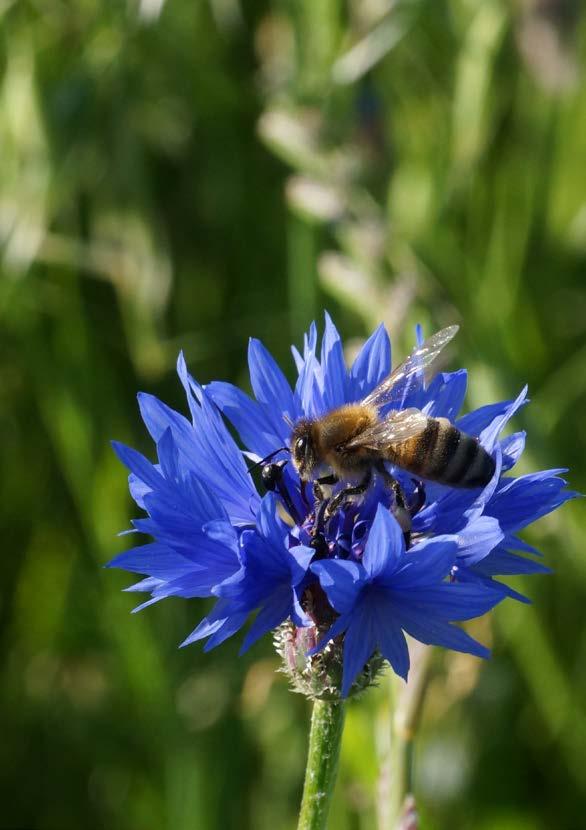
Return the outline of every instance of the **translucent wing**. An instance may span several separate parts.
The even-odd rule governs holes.
[[[391,445],[401,443],[421,433],[425,428],[429,419],[420,410],[413,408],[403,410],[394,411],[380,421],[353,438],[344,445],[344,450],[364,448],[375,450],[383,450]]]
[[[431,365],[445,346],[457,333],[459,326],[453,325],[443,329],[426,339],[422,345],[415,348],[409,357],[401,364],[362,401],[362,405],[380,408],[387,405],[401,402],[405,389],[405,382]]]

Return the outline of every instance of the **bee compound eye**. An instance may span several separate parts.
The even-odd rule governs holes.
[[[305,453],[305,450],[307,446],[307,440],[304,436],[296,440],[295,447],[297,453],[301,455]]]

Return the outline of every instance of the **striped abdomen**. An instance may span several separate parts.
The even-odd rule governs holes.
[[[387,459],[405,470],[426,479],[455,487],[470,488],[487,485],[494,473],[496,463],[476,440],[457,429],[446,418],[428,418],[427,426],[420,434],[400,444],[396,444],[389,448]]]

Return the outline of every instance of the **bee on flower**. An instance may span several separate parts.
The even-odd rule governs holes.
[[[130,471],[130,493],[147,516],[133,521],[134,529],[154,540],[118,555],[109,565],[145,576],[128,590],[151,593],[140,609],[170,596],[218,598],[214,607],[182,644],[205,639],[207,651],[238,632],[256,614],[244,637],[243,650],[271,631],[296,689],[314,698],[346,697],[368,686],[386,660],[400,677],[408,678],[409,654],[405,633],[422,642],[486,657],[488,650],[456,624],[485,613],[507,597],[529,601],[496,577],[549,571],[517,535],[529,524],[575,496],[556,469],[515,477],[510,473],[524,449],[525,433],[500,436],[511,418],[527,401],[525,388],[515,400],[491,404],[461,416],[468,381],[465,370],[434,375],[428,383],[425,372],[457,330],[451,326],[418,343],[411,355],[392,372],[390,340],[382,325],[367,340],[350,369],[345,366],[341,338],[327,313],[320,350],[315,323],[306,336],[302,355],[293,347],[297,378],[294,389],[262,343],[251,339],[248,356],[253,399],[233,385],[216,381],[203,388],[189,374],[181,354],[177,372],[186,392],[190,420],[151,395],[139,394],[140,412],[157,449],[157,463],[116,442],[113,448]],[[243,449],[232,438],[226,420],[237,430]]]

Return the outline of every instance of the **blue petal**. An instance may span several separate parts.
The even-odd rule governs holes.
[[[340,336],[327,311],[325,317],[325,331],[322,339],[321,356],[321,363],[324,380],[323,402],[328,410],[336,408],[344,404],[347,399],[347,392],[346,369]]]
[[[303,609],[299,599],[299,587],[293,593],[293,602],[290,616],[294,624],[299,628],[306,627],[312,625],[313,621]]]
[[[202,523],[214,520],[221,520],[227,523],[228,517],[227,512],[222,504],[212,489],[192,473],[184,480],[183,484],[190,506],[191,513],[199,519]]]
[[[304,364],[304,360],[296,347],[293,344],[291,347],[291,351],[295,364],[298,374],[300,373],[302,369]]]
[[[325,592],[329,602],[338,613],[346,615],[353,607],[364,582],[364,569],[356,563],[348,560],[331,559],[314,562],[309,569],[317,575],[321,586]]]
[[[254,521],[254,515],[259,498],[241,453],[222,420],[219,412],[204,393],[201,403],[201,411],[195,432],[198,471],[219,497],[235,524],[248,524]]]
[[[151,436],[155,442],[159,441],[166,430],[170,427],[177,447],[181,455],[187,458],[193,456],[194,446],[194,439],[193,428],[187,419],[154,396],[146,393],[139,393],[137,397],[142,418]]]
[[[245,607],[250,610],[256,606],[256,603],[251,604],[241,602],[243,591],[246,581],[248,575],[246,566],[242,565],[239,569],[235,571],[213,587],[212,592],[217,597],[237,602],[240,608]]]
[[[445,621],[432,618],[421,618],[401,608],[401,614],[397,618],[402,628],[417,640],[425,644],[442,646],[446,648],[486,658],[490,656],[489,650],[471,637],[463,630]]]
[[[405,543],[403,533],[397,521],[382,504],[377,507],[377,512],[370,531],[362,561],[365,570],[371,581],[380,578],[388,578],[396,569],[401,556],[405,550]]]
[[[446,582],[433,586],[426,586],[405,592],[388,592],[389,598],[396,613],[401,615],[412,614],[423,619],[434,617],[438,619],[451,621],[456,620],[466,620],[481,616],[491,609],[502,600],[502,594],[479,585],[470,585]]]
[[[218,601],[208,616],[204,617],[187,638],[180,644],[181,648],[199,640],[204,639],[221,629],[227,620],[226,611],[228,607],[227,603]]]
[[[178,450],[174,441],[171,428],[167,427],[157,444],[157,452],[162,473],[169,481],[176,482],[179,478]]]
[[[389,336],[382,322],[375,331],[363,345],[351,368],[348,389],[348,403],[362,399],[386,378],[391,372],[391,349]]]
[[[291,584],[296,587],[305,576],[312,560],[315,555],[315,549],[302,545],[290,547],[288,554],[288,559],[291,572]]]
[[[503,423],[503,419],[508,420],[507,416],[510,412],[511,416],[519,407],[529,402],[525,397],[528,388],[525,387],[515,401],[511,400],[483,406],[463,416],[457,420],[456,425],[460,430],[472,436],[477,437],[494,423],[502,429]]]
[[[151,606],[165,598],[165,594],[161,596],[157,596],[145,601],[132,609],[131,613],[133,614],[138,613],[146,608]]]
[[[372,620],[365,603],[361,603],[353,616],[352,623],[346,631],[344,639],[343,666],[342,696],[347,697],[354,681],[374,652],[377,646],[374,636]]]
[[[508,550],[513,550],[520,551],[538,556],[542,556],[542,553],[538,549],[513,535],[506,535],[502,547]]]
[[[488,516],[481,516],[468,524],[463,530],[459,531],[457,535],[458,549],[457,559],[458,564],[471,565],[486,557],[503,539],[504,535],[499,523],[495,518]]]
[[[215,633],[210,636],[203,649],[206,653],[218,646],[241,629],[248,617],[248,612],[239,612],[232,614],[226,618],[222,625]]]
[[[486,512],[498,519],[504,532],[508,534],[517,532],[528,524],[549,513],[577,495],[572,491],[565,490],[566,482],[555,474],[564,470],[548,470],[512,479],[503,479],[496,494],[487,506]]]
[[[187,428],[178,435],[172,423],[173,434],[179,450],[182,469],[193,470],[213,489],[226,508],[235,524],[248,524],[253,522],[258,497],[240,450],[228,431],[219,411],[208,395],[199,387],[188,373],[181,354],[178,363],[178,371],[187,394],[193,421],[193,428],[187,423]]]
[[[293,603],[293,596],[290,586],[279,586],[267,600],[263,607],[258,613],[245,638],[239,654],[244,653],[252,644],[265,634],[273,630],[291,615]]]
[[[206,598],[214,595],[214,589],[221,578],[216,568],[202,568],[201,570],[193,568],[190,572],[164,583],[153,590],[153,596],[157,597],[168,596],[175,596],[187,599],[194,598]]]
[[[475,572],[487,576],[497,576],[542,573],[551,573],[551,569],[541,563],[510,552],[501,548],[496,548],[487,558],[480,562],[476,563]]]
[[[494,419],[479,435],[479,439],[483,447],[490,453],[493,449],[499,435],[508,422],[519,409],[527,403],[527,386],[525,386],[519,395],[507,409],[504,413]]]
[[[171,533],[161,530],[157,533],[158,544],[170,551],[164,558],[161,550],[152,548],[153,557],[145,561],[142,567],[138,554],[142,549],[137,547],[135,560],[129,556],[117,557],[111,564],[116,567],[120,567],[163,578],[170,581],[183,575],[197,573],[190,586],[197,586],[198,596],[209,596],[214,588],[240,569],[241,563],[235,545],[230,546],[217,542],[199,531],[188,527],[184,533],[180,524],[179,531]]]
[[[161,580],[153,577],[147,577],[136,583],[123,589],[124,592],[144,592],[153,590],[161,584]]]
[[[126,551],[113,558],[105,567],[112,568],[119,568],[131,572],[142,574],[147,574],[152,577],[161,578],[167,580],[172,579],[194,569],[203,569],[192,561],[181,555],[174,553],[169,547],[153,542]]]
[[[202,639],[210,638],[203,651],[208,651],[231,636],[242,627],[248,615],[247,613],[231,613],[232,609],[230,603],[219,599],[211,613],[207,615],[187,638],[182,642],[180,648]]]
[[[284,413],[292,420],[296,420],[298,412],[290,385],[276,362],[272,356],[259,340],[251,338],[249,342],[248,361],[251,383],[256,399],[266,406],[267,415],[272,419],[276,433],[285,438],[287,433],[286,425],[283,419]]]
[[[389,662],[395,673],[406,681],[408,676],[410,664],[409,652],[405,637],[399,625],[393,619],[387,619],[384,624],[376,627],[376,637],[378,646],[382,654]]]
[[[311,322],[309,332],[304,335],[304,360],[308,360],[308,357],[316,355],[317,342],[318,336],[317,327],[315,321]]]
[[[196,383],[188,371],[183,352],[181,351],[178,356],[176,368],[178,376],[184,388],[189,407],[192,417],[195,421],[199,412],[200,408],[202,390],[200,385]]]
[[[481,585],[491,590],[495,590],[501,593],[503,598],[509,597],[525,604],[530,604],[531,600],[522,594],[506,585],[484,575],[482,571],[487,568],[486,564],[490,556],[479,564],[469,567],[458,568],[455,572],[455,578],[460,583]]]
[[[298,378],[295,389],[295,395],[300,411],[305,415],[310,418],[322,415],[328,409],[325,405],[323,395],[324,383],[322,370],[320,365],[314,355],[309,355],[306,359],[302,370]]]
[[[144,499],[145,495],[151,492],[151,488],[135,475],[136,474],[131,473],[128,478],[128,484],[130,493],[133,499],[141,509],[145,510],[144,503]],[[159,470],[156,464],[155,469]]]
[[[510,400],[482,406],[458,418],[455,425],[463,432],[471,436],[478,437],[481,432],[491,423],[505,412],[513,401]]]
[[[423,410],[432,417],[444,417],[453,422],[462,407],[466,393],[467,385],[467,371],[463,369],[452,373],[441,373],[435,376],[426,391],[426,395],[430,402]]]
[[[501,440],[501,448],[503,460],[502,472],[506,472],[514,466],[523,452],[525,447],[526,431],[519,431]]]
[[[136,532],[142,533],[147,535],[156,536],[158,529],[158,525],[149,518],[145,519],[133,519],[131,522]]]
[[[456,537],[452,536],[439,536],[421,542],[409,549],[408,553],[402,558],[400,565],[388,580],[382,580],[383,584],[396,590],[407,590],[441,582],[449,573],[455,562],[458,549]]]
[[[279,435],[275,430],[272,420],[267,416],[265,407],[253,400],[239,389],[231,384],[222,382],[212,382],[204,388],[206,392],[222,412],[234,426],[245,446],[261,458],[265,457],[275,450],[284,440],[281,433],[288,430],[284,421]]]
[[[352,621],[352,613],[344,614],[339,617],[316,645],[307,651],[307,656],[312,656],[316,654],[326,646],[328,642],[344,633]]]
[[[221,545],[234,551],[237,551],[238,545],[238,537],[236,532],[230,523],[224,519],[215,519],[205,523],[202,527],[203,533],[211,540]]]
[[[284,562],[284,554],[288,552],[285,542],[287,532],[287,528],[278,517],[278,504],[276,496],[272,493],[267,493],[261,501],[259,509],[256,516],[258,532],[270,546],[272,550],[273,557]]]
[[[127,468],[140,480],[150,488],[154,489],[166,486],[165,480],[158,470],[139,452],[116,441],[112,441],[112,446],[118,457]]]

